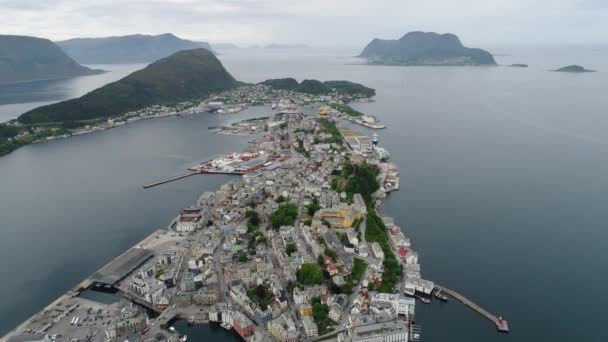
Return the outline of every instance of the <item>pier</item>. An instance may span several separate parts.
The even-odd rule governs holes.
[[[199,171],[194,171],[192,172],[178,176],[172,178],[157,182],[148,184],[147,185],[143,185],[144,190],[145,189],[153,187],[167,183],[177,180],[192,176],[193,175],[202,173]]]
[[[435,284],[435,288],[439,291],[441,291],[450,296],[454,298],[472,309],[491,321],[496,325],[498,330],[505,333],[509,332],[509,326],[507,321],[501,317],[496,317],[472,301],[455,291]]]

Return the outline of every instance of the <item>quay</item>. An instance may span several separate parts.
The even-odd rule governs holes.
[[[147,185],[143,185],[144,190],[145,189],[153,187],[167,183],[181,179],[192,176],[193,175],[203,173],[199,171],[195,171],[183,175],[177,176],[172,178],[157,182],[148,184]]]
[[[491,321],[496,325],[498,330],[501,332],[509,333],[509,326],[507,321],[501,317],[497,317],[493,315],[472,301],[455,291],[435,284],[435,288],[439,291],[441,291],[450,296],[454,298],[472,309]]]

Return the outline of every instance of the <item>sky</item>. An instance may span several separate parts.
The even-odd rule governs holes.
[[[608,0],[197,0],[0,0],[0,34],[28,35],[58,40],[80,37],[94,37],[115,36],[139,33],[150,34],[173,33],[182,38],[200,41],[232,43],[243,45],[276,43],[293,44],[297,43],[315,46],[353,46],[365,44],[373,38],[395,39],[410,31],[430,31],[457,34],[465,44],[608,44]]]

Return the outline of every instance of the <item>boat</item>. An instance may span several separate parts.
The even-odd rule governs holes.
[[[378,134],[374,133],[372,138],[372,142],[374,146],[377,146],[378,144]]]
[[[438,290],[434,292],[434,297],[441,301],[446,302],[448,301],[448,297],[447,296],[443,294],[441,290]]]
[[[187,340],[187,335],[183,335],[181,339],[181,341],[186,342]]]
[[[420,300],[422,303],[427,304],[431,304],[431,300],[428,298],[418,295],[416,295],[416,298]]]
[[[231,330],[232,328],[233,327],[229,324],[227,323],[223,323],[219,325],[221,326],[221,327],[227,330]]]
[[[378,156],[382,162],[388,162],[390,158],[390,153],[385,149],[381,147],[376,146],[374,149],[375,152]]]

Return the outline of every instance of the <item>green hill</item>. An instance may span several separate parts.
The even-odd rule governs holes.
[[[347,81],[327,81],[323,82],[316,80],[304,80],[300,83],[296,80],[292,78],[283,78],[279,79],[270,79],[260,83],[277,89],[279,89],[316,95],[326,95],[334,92],[345,95],[363,97],[371,97],[375,95],[375,90],[364,86],[360,84]]]
[[[23,114],[18,118],[19,122],[28,124],[33,123],[68,122],[110,117],[123,114],[157,104],[167,104],[205,97],[211,93],[236,87],[240,84],[226,71],[215,55],[206,49],[196,49],[181,51],[153,63],[141,70],[135,72],[118,81],[108,84],[89,93],[79,98],[37,108]]]
[[[494,58],[490,53],[481,49],[464,47],[456,35],[450,34],[439,34],[432,32],[409,32],[399,39],[393,40],[374,39],[365,48],[359,56],[367,59],[372,63],[379,64],[402,65],[496,65]]]
[[[158,35],[140,35],[142,34],[113,37],[93,38],[79,38],[56,42],[62,49],[80,63],[95,64],[136,63],[145,63],[155,61],[161,58],[171,55],[176,52],[189,49],[204,48],[211,51],[209,44],[205,42],[198,42],[182,39],[170,33]]]
[[[0,84],[64,78],[101,73],[101,70],[93,70],[80,65],[61,50],[62,49],[49,40],[39,38],[23,36],[0,35]]]

